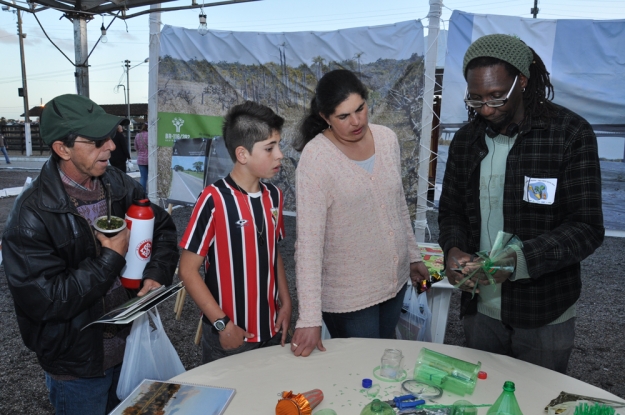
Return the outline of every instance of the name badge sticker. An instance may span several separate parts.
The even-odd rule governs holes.
[[[525,176],[524,195],[523,200],[527,202],[532,203],[551,205],[554,203],[557,186],[557,178],[534,178]]]

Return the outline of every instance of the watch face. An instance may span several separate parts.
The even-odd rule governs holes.
[[[214,323],[214,327],[219,331],[223,331],[225,329],[226,325],[225,323],[224,325],[224,321],[220,320],[216,320]]]

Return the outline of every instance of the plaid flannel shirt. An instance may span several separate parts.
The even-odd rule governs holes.
[[[527,118],[507,158],[503,202],[504,230],[521,238],[530,278],[513,282],[505,281],[502,286],[501,318],[504,323],[517,328],[537,328],[552,322],[577,301],[581,291],[580,262],[601,245],[604,235],[601,192],[601,176],[596,137],[591,127],[583,118],[563,107],[557,106],[557,113],[551,119]],[[479,119],[461,128],[456,134],[450,146],[439,207],[440,244],[446,254],[454,246],[467,253],[474,253],[479,250],[481,220],[479,198],[480,163],[488,151],[485,140],[485,123]],[[523,198],[526,178],[558,178],[554,204],[527,203]],[[472,301],[471,294],[464,292],[462,298],[461,315],[477,313],[477,295]]]

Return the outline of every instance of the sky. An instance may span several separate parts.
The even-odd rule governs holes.
[[[208,7],[212,0],[204,0],[208,29],[261,32],[328,31],[344,28],[381,25],[420,18],[427,29],[429,0],[265,0],[254,2]],[[89,58],[90,98],[100,104],[126,104],[125,91],[128,86],[123,60],[130,60],[129,89],[131,103],[148,103],[148,73],[151,62],[143,63],[149,53],[149,23],[148,14],[126,20],[116,19],[107,32],[108,43],[99,43]],[[47,10],[36,14],[46,33],[69,60],[48,40],[33,14],[23,13],[24,50],[28,90],[29,107],[44,104],[56,96],[67,93],[76,93],[73,62],[74,58],[73,24],[57,10]],[[11,10],[0,11],[0,118],[17,119],[24,111],[24,101],[18,94],[18,88],[22,86],[21,63],[17,31],[17,16]],[[538,0],[539,18],[550,19],[625,19],[625,0]],[[446,29],[453,9],[478,14],[508,15],[532,18],[530,10],[534,5],[534,0],[443,0],[441,29]],[[195,29],[199,26],[199,9],[161,13],[161,24]],[[111,23],[112,16],[97,16],[87,24],[89,52],[100,36],[100,26]],[[162,3],[164,7],[191,5],[191,0]]]

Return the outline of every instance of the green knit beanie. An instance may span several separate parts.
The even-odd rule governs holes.
[[[512,65],[528,78],[530,77],[530,72],[529,67],[533,60],[533,53],[527,45],[517,37],[501,34],[494,34],[481,37],[471,44],[465,54],[463,62],[463,74],[466,80],[466,69],[469,63],[474,59],[482,57],[490,57],[499,59]]]

